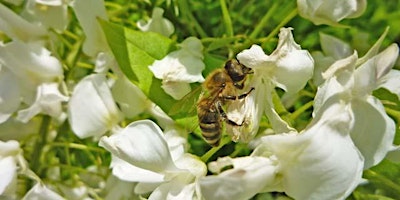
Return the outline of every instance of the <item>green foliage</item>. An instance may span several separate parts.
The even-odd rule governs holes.
[[[159,34],[151,32],[144,32],[132,30],[119,25],[100,20],[100,23],[106,36],[109,45],[121,69],[124,73],[133,83],[137,84],[142,91],[154,102],[162,108],[163,110],[168,111],[171,105],[175,102],[173,98],[165,93],[161,86],[161,81],[153,76],[148,67],[156,60],[161,59],[174,49],[173,42],[172,40]]]

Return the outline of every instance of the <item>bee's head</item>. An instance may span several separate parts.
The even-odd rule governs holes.
[[[243,87],[243,83],[245,79],[247,74],[250,74],[254,72],[249,68],[239,63],[240,62],[236,59],[231,59],[225,63],[225,67],[224,67],[226,71],[234,83],[234,85],[240,89],[244,88]]]

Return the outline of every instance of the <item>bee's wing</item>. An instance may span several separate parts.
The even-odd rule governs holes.
[[[202,87],[198,86],[186,95],[181,99],[174,103],[168,113],[171,117],[176,119],[179,118],[184,118],[197,115],[196,114],[196,107],[199,97],[202,93]]]

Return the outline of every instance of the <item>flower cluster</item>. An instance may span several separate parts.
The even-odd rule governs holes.
[[[391,109],[392,104],[400,105],[400,71],[395,68],[399,53],[399,44],[386,45],[384,41],[389,33],[388,27],[375,43],[364,52],[331,35],[320,33],[320,44],[322,51],[309,51],[298,44],[295,39],[296,26],[286,27],[289,20],[284,18],[266,38],[256,39],[263,25],[257,26],[250,36],[235,36],[227,5],[221,5],[226,34],[220,38],[208,37],[189,9],[188,1],[174,5],[166,4],[175,14],[153,5],[148,19],[142,19],[146,14],[139,12],[148,2],[124,6],[104,0],[36,0],[18,1],[2,0],[0,4],[0,199],[148,199],[153,200],[176,199],[229,199],[246,200],[258,195],[274,192],[296,199],[345,199],[364,181],[363,172],[381,163],[386,158],[400,162],[400,147],[394,143],[400,117],[400,108]],[[350,28],[339,23],[342,19],[359,17],[368,8],[365,0],[351,0],[334,2],[298,0],[290,19],[297,15],[318,25],[324,24],[337,28]],[[210,131],[222,135],[220,146],[211,148],[206,143],[198,126],[202,116],[194,114],[199,97],[207,99],[208,110],[203,121]],[[250,68],[248,74],[235,77],[222,67],[228,56],[237,60],[240,66]],[[203,86],[213,69],[222,74],[218,86]],[[140,14],[128,15],[137,21],[122,19],[121,13],[133,10]],[[394,100],[388,103],[377,94],[379,90]],[[179,32],[186,25],[191,27],[188,35]],[[301,92],[308,94],[309,102],[303,103]],[[185,17],[186,21],[177,22],[179,16]],[[261,22],[272,16],[267,13]],[[235,92],[225,92],[230,86]]]

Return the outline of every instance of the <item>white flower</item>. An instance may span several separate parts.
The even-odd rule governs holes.
[[[192,155],[183,153],[178,146],[183,145],[172,137],[166,137],[158,126],[153,122],[149,120],[141,120],[130,124],[120,132],[109,137],[105,136],[101,138],[99,145],[105,148],[113,154],[111,166],[113,169],[113,174],[123,181],[138,182],[135,188],[135,193],[139,194],[143,194],[151,192],[149,199],[187,199],[200,198],[200,194],[196,192],[196,182],[198,178],[205,175],[206,171],[205,165]]]
[[[104,198],[105,200],[124,199],[141,199],[138,197],[139,196],[134,194],[133,189],[135,187],[136,183],[129,182],[125,181],[119,179],[113,175],[110,175],[107,180],[105,188],[105,193]]]
[[[140,89],[134,84],[128,80],[125,76],[122,76],[116,80],[111,89],[112,94],[116,102],[118,102],[119,107],[124,114],[124,116],[128,118],[132,118],[142,113],[152,106],[152,103]]]
[[[266,55],[260,46],[254,45],[249,49],[238,54],[237,57],[240,63],[254,70],[254,76],[246,88],[255,87],[255,91],[245,98],[244,102],[241,102],[242,106],[238,106],[234,104],[228,109],[228,116],[233,120],[239,124],[245,125],[236,128],[240,129],[232,132],[237,132],[234,137],[247,141],[253,137],[257,132],[262,113],[265,112],[275,132],[280,133],[294,130],[286,122],[281,119],[274,109],[272,101],[272,92],[275,86],[282,88],[289,94],[294,94],[304,87],[307,82],[311,77],[313,72],[313,60],[310,54],[306,50],[302,50],[299,45],[295,43],[291,32],[292,28],[282,28],[279,37],[278,45],[275,51],[270,55]]]
[[[46,29],[44,27],[37,25],[31,23],[27,21],[20,16],[15,13],[11,10],[0,3],[0,31],[4,32],[6,35],[13,39],[21,40],[27,42],[27,41],[31,41],[39,39],[42,39],[47,33]]]
[[[174,31],[174,27],[172,23],[167,19],[163,18],[164,9],[157,7],[156,6],[153,10],[152,15],[152,19],[150,19],[147,23],[143,20],[137,21],[137,25],[139,29],[145,32],[150,31],[154,32],[159,33],[167,37],[169,37]]]
[[[36,99],[34,103],[28,108],[20,111],[18,113],[17,119],[24,123],[28,122],[31,118],[40,113],[46,114],[56,118],[60,116],[62,112],[61,102],[66,102],[69,98],[63,95],[62,95],[58,89],[58,83],[42,83],[37,89]]]
[[[349,135],[351,115],[343,111],[347,109],[346,105],[337,103],[324,106],[324,112],[320,118],[315,118],[308,127],[300,133],[293,132],[262,137],[262,142],[249,157],[236,158],[229,161],[219,160],[215,163],[210,163],[210,169],[217,171],[224,167],[231,165],[233,169],[227,170],[215,176],[208,176],[200,180],[201,191],[207,199],[228,199],[233,200],[248,199],[258,193],[276,191],[283,192],[295,199],[305,199],[309,200],[316,199],[344,199],[352,192],[361,180],[363,168],[363,157],[353,143]]]
[[[31,21],[37,21],[38,24],[48,28],[49,27],[61,32],[64,31],[67,26],[69,21],[68,18],[68,6],[66,0],[28,0],[26,4],[25,3],[25,8],[21,15],[25,18]]]
[[[161,60],[156,60],[149,68],[153,73],[155,77],[162,80],[162,87],[166,93],[170,95],[176,99],[181,99],[185,94],[189,93],[191,89],[189,83],[198,82],[203,82],[204,78],[201,73],[205,66],[203,62],[203,57],[202,53],[203,47],[201,43],[197,38],[193,37],[189,37],[183,41],[180,45],[181,49],[174,51],[170,53],[165,57]]]
[[[24,43],[17,40],[4,44],[0,44],[0,82],[7,83],[7,84],[0,84],[0,123],[1,123],[8,119],[12,113],[18,110],[21,102],[30,105],[34,103],[38,86],[45,83],[51,83],[58,82],[63,76],[63,72],[61,64],[55,57],[51,56],[49,51],[45,48],[38,44],[32,43]],[[22,56],[25,59],[21,59]]]
[[[364,0],[340,0],[336,1],[314,0],[297,0],[297,3],[299,15],[311,21],[317,25],[323,24],[334,25],[339,25],[338,22],[346,18],[353,18],[358,17],[365,11],[367,2]]]
[[[42,183],[38,183],[28,191],[24,197],[23,200],[29,200],[33,199],[42,200],[64,200],[64,198],[60,196],[60,195],[49,189],[44,185]]]
[[[0,141],[0,178],[1,176],[0,183],[0,196],[14,196],[17,188],[17,175],[18,163],[17,158],[19,155],[21,150],[19,147],[19,143],[16,141],[11,140],[6,142]]]
[[[94,136],[101,136],[107,131],[115,127],[122,117],[113,98],[105,76],[100,74],[94,74],[86,77],[77,84],[71,96],[68,106],[68,118],[72,129],[78,137],[83,138]]]
[[[103,0],[86,0],[82,1],[78,0],[74,0],[71,5],[85,34],[86,39],[83,45],[83,52],[92,57],[95,57],[98,53],[103,52],[108,50],[108,45],[104,34],[97,20],[99,18],[106,20],[108,19],[105,8]]]
[[[348,57],[353,54],[353,50],[348,44],[341,40],[335,37],[326,34],[320,33],[320,39],[321,47],[323,52],[312,52],[312,56],[315,62],[314,72],[313,77],[313,81],[317,86],[323,84],[324,80],[321,73],[328,69],[335,61]]]
[[[376,54],[383,39],[386,33],[386,31],[377,42],[364,57],[358,59],[357,52],[346,58],[339,60],[334,63],[322,74],[325,79],[327,79],[325,83],[320,86],[315,98],[314,111],[314,116],[318,115],[321,107],[333,100],[339,101],[348,105],[350,109],[347,112],[353,116],[352,122],[351,137],[357,147],[365,158],[365,163],[364,168],[366,169],[378,164],[393,147],[392,144],[395,132],[395,122],[387,115],[381,102],[372,95],[372,91],[378,88],[392,68],[399,54],[399,49],[397,44],[393,44],[379,54]]]
[[[220,158],[215,162],[210,162],[209,167],[210,171],[217,172],[225,167],[232,166],[233,169],[225,171],[216,176],[207,176],[200,179],[200,187],[202,194],[205,199],[234,200],[242,200],[249,199],[256,194],[263,190],[267,185],[274,184],[276,173],[276,167],[271,159],[263,157],[242,157],[233,159],[228,157]]]

